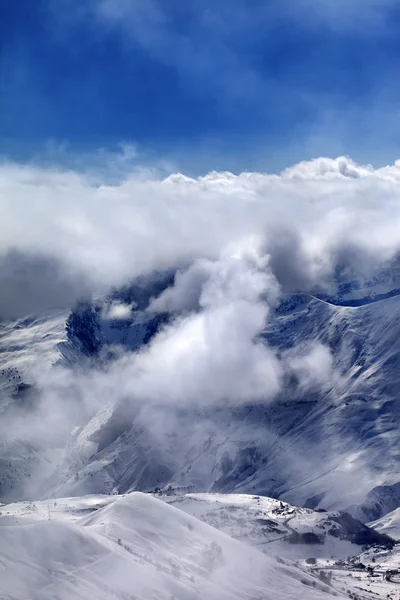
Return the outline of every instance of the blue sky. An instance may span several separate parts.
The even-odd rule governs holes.
[[[137,148],[139,160],[164,159],[190,173],[212,170],[278,170],[297,161],[314,157],[347,154],[360,161],[380,165],[400,157],[399,3],[391,0],[37,0],[7,0],[1,3],[0,104],[0,153],[17,160],[57,156],[61,159],[116,151],[121,143]]]

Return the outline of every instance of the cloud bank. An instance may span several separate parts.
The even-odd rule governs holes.
[[[262,240],[263,254],[269,257],[269,266],[284,292],[328,284],[339,261],[346,268],[371,274],[380,262],[394,258],[399,250],[400,201],[400,164],[376,170],[369,166],[361,166],[343,157],[335,160],[323,158],[297,165],[277,175],[258,173],[213,173],[194,179],[179,174],[160,179],[155,172],[138,170],[113,186],[84,173],[9,163],[0,166],[0,185],[2,216],[0,227],[0,260],[2,283],[0,297],[0,314],[7,318],[49,308],[49,298],[68,307],[79,293],[105,290],[154,269],[184,266],[198,260],[216,260],[227,247],[251,236]],[[193,290],[201,278],[202,265],[198,261],[186,278],[193,278],[186,284]],[[40,291],[24,294],[22,290],[41,280]],[[165,297],[160,302],[176,304],[178,298]],[[15,274],[15,281],[10,281],[10,273]]]

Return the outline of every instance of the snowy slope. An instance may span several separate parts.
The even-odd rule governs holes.
[[[24,380],[32,369],[39,367],[43,369],[48,367],[61,357],[56,346],[65,339],[65,325],[69,312],[54,311],[42,316],[33,316],[15,321],[4,321],[0,323],[0,348],[1,370],[17,369]]]
[[[372,520],[376,520],[400,506],[400,482],[390,485],[381,485],[373,488],[366,496],[359,505],[350,508],[350,512],[357,518],[365,522]]]
[[[268,328],[267,338],[278,347],[289,347],[312,339],[328,346],[332,353],[337,378],[329,392],[319,398],[308,393],[307,404],[302,406],[288,397],[287,412],[280,407],[275,418],[293,447],[293,471],[285,463],[282,467],[291,483],[289,489],[284,485],[279,486],[279,492],[286,500],[301,504],[314,496],[319,499],[316,505],[326,508],[347,507],[338,500],[338,494],[346,502],[353,500],[357,503],[376,485],[395,484],[399,479],[397,466],[398,460],[399,431],[397,425],[400,409],[397,393],[399,382],[400,347],[398,343],[400,332],[400,296],[359,307],[339,307],[302,296],[290,299],[289,305]],[[311,460],[312,468],[302,470],[300,458],[303,454],[305,466]],[[285,445],[279,442],[278,446],[284,453]],[[288,413],[294,414],[292,422]]]
[[[390,536],[394,539],[400,541],[400,508],[398,508],[393,511],[387,514],[376,521],[371,522],[369,525],[371,527],[382,533],[384,533]]]
[[[36,399],[36,390],[34,386],[38,371],[42,374],[50,371],[61,356],[56,346],[65,338],[65,325],[68,313],[64,311],[52,311],[45,315],[29,317],[15,321],[4,321],[0,323],[0,499],[17,499],[21,493],[20,485],[27,493],[32,483],[36,488],[35,475],[40,471],[41,477],[47,477],[54,469],[62,454],[62,448],[52,448],[51,452],[37,445],[27,436],[8,426],[8,417],[13,418],[13,423],[20,418],[28,424],[28,432],[31,418],[30,411]]]
[[[310,574],[305,573],[293,566],[281,564],[200,521],[152,497],[139,493],[134,493],[124,497],[112,497],[112,502],[99,498],[97,502],[93,497],[58,501],[56,510],[46,509],[44,503],[37,503],[36,508],[8,507],[13,514],[0,518],[0,597],[5,600],[47,599],[60,600],[87,599],[110,600],[114,599],[138,600],[178,598],[182,600],[202,599],[283,600],[289,599],[320,600],[342,596]],[[86,516],[78,518],[79,511],[93,511]]]
[[[312,556],[327,560],[332,559],[342,559],[359,554],[362,546],[370,544],[381,544],[391,546],[390,540],[378,536],[366,527],[352,519],[349,515],[335,512],[329,513],[296,507],[286,503],[266,497],[241,494],[203,494],[186,494],[182,496],[162,495],[163,500],[225,532],[235,538],[257,547],[267,554],[295,559]]]

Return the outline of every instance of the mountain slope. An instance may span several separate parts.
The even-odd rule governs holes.
[[[391,512],[387,513],[382,517],[376,521],[369,524],[371,528],[372,527],[379,532],[384,533],[390,536],[395,540],[400,541],[400,508],[397,508]]]
[[[35,495],[60,497],[73,494],[121,492],[137,489],[147,491],[170,483],[194,491],[249,492],[281,498],[294,504],[331,509],[349,509],[353,515],[367,522],[384,514],[385,501],[380,511],[363,515],[361,505],[374,487],[397,485],[399,478],[396,465],[398,461],[400,404],[397,397],[400,357],[400,295],[355,307],[337,305],[350,300],[342,290],[341,295],[328,301],[304,293],[286,295],[269,319],[259,339],[270,346],[285,366],[286,372],[281,393],[271,402],[232,406],[224,403],[202,408],[147,405],[111,389],[105,401],[72,431],[65,452],[65,457]],[[39,360],[45,366],[58,361],[69,369],[84,369],[92,365],[101,371],[124,351],[139,351],[150,342],[170,316],[148,310],[153,298],[172,283],[171,274],[114,291],[104,299],[80,304],[67,320],[67,330],[62,331],[67,317],[61,314],[6,325],[3,344],[9,364],[18,364],[24,382],[29,361]],[[40,448],[24,448],[23,461],[17,459],[19,440],[13,440],[15,453],[10,445],[2,447],[2,497],[11,499],[15,484],[26,482],[37,466],[44,464]],[[330,362],[322,384],[292,365],[304,364],[304,357],[316,346],[324,348]],[[389,290],[394,280],[378,282]],[[33,469],[26,469],[30,459]]]
[[[261,549],[268,555],[292,558],[303,558],[309,555],[325,560],[334,559],[344,559],[350,556],[356,556],[361,552],[361,548],[368,545],[379,545],[383,547],[392,548],[394,544],[391,539],[358,522],[346,513],[315,511],[309,509],[296,507],[278,500],[265,497],[242,494],[210,494],[206,493],[178,495],[168,493],[160,496],[164,501],[204,521],[235,538]]]
[[[355,517],[358,518],[364,522],[371,520],[376,520],[390,512],[394,509],[400,506],[400,482],[390,485],[382,485],[373,488],[362,501],[359,505],[350,508],[350,510]]]
[[[179,598],[185,600],[208,598],[217,600],[292,599],[323,600],[333,596],[333,589],[295,567],[283,565],[188,515],[154,498],[135,492],[125,497],[113,498],[113,503],[94,498],[61,500],[62,509],[50,505],[47,511],[41,503],[31,510],[35,517],[30,517],[29,510],[0,518],[0,597],[24,600],[28,597],[44,599],[71,600],[75,598],[91,600],[95,597],[101,600],[121,599],[138,600]],[[76,503],[82,511],[92,512],[87,516],[77,517]],[[69,507],[73,519],[69,518]]]
[[[249,492],[278,497],[298,505],[307,504],[332,509],[342,509],[358,504],[377,485],[398,483],[397,471],[399,432],[397,426],[400,410],[397,394],[399,375],[395,365],[400,364],[400,296],[357,307],[337,306],[305,294],[295,294],[282,302],[261,336],[289,365],[311,344],[318,344],[328,349],[333,361],[327,383],[322,388],[311,382],[303,387],[292,377],[286,379],[282,393],[270,403],[232,407],[221,405],[194,411],[188,407],[179,411],[167,406],[153,411],[151,406],[132,405],[128,398],[116,404],[112,401],[71,438],[66,461],[49,481],[43,493],[58,496],[72,493],[109,492],[116,487],[123,492],[133,489],[150,490],[170,482],[200,491]]]

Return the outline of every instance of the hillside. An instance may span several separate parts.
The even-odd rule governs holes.
[[[107,600],[117,599],[138,600],[179,598],[185,600],[208,598],[217,600],[254,599],[265,600],[280,599],[326,600],[334,595],[334,590],[314,577],[293,566],[282,564],[239,542],[193,517],[150,496],[136,493],[124,497],[114,498],[88,497],[80,499],[61,500],[55,503],[20,504],[18,508],[9,507],[12,514],[0,517],[0,589],[2,597],[24,600],[28,597],[68,599]]]

